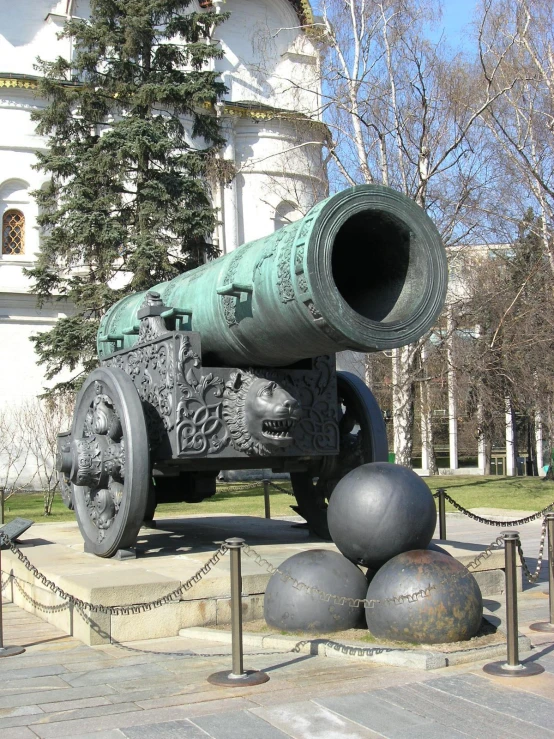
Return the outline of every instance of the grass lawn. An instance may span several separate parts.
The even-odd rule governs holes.
[[[554,484],[538,478],[519,478],[464,476],[437,476],[424,479],[434,493],[438,487],[444,487],[453,498],[466,508],[495,508],[523,510],[532,512],[541,510],[554,501]],[[255,489],[233,492],[232,485],[224,488],[212,498],[197,504],[161,504],[156,511],[156,518],[161,519],[177,515],[212,513],[229,513],[264,517],[263,489],[261,485]],[[56,495],[51,516],[43,517],[43,496],[37,493],[21,493],[11,497],[5,504],[5,516],[6,522],[18,516],[40,522],[74,521],[74,513],[65,508],[60,497]],[[295,500],[290,496],[272,489],[271,494],[271,512],[273,516],[292,515],[290,506]],[[447,510],[454,510],[448,503]],[[234,487],[241,488],[241,484],[237,483]]]
[[[196,504],[176,503],[160,504],[156,510],[156,518],[160,519],[178,515],[190,515],[208,513],[218,514],[223,513],[230,513],[242,515],[264,516],[263,486],[240,492],[232,492],[234,486],[230,485],[221,490],[212,498]],[[18,493],[5,502],[5,518],[7,522],[18,516],[31,519],[38,522],[59,522],[75,520],[75,513],[67,509],[62,502],[61,498],[57,493],[54,502],[51,516],[44,517],[43,496],[39,493]],[[295,503],[294,497],[272,490],[271,495],[271,514],[276,516],[283,515],[294,515],[289,506]],[[234,487],[239,488],[245,484],[237,483]]]

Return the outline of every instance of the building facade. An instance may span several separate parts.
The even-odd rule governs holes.
[[[305,214],[313,204],[326,195],[327,185],[322,164],[322,148],[327,131],[319,119],[320,99],[318,56],[310,37],[312,14],[308,0],[192,0],[190,10],[228,10],[231,17],[218,28],[217,35],[224,54],[215,67],[229,91],[226,97],[213,113],[220,118],[227,142],[221,155],[232,163],[238,174],[229,185],[217,188],[213,195],[221,224],[212,238],[224,254],[246,242],[260,237]],[[32,265],[40,248],[37,206],[31,193],[45,185],[46,176],[35,169],[35,152],[46,145],[36,134],[31,112],[46,104],[37,94],[36,59],[72,58],[71,40],[56,37],[69,17],[87,18],[90,11],[88,0],[0,0],[2,23],[0,32],[0,216],[2,220],[2,245],[0,267],[0,408],[12,407],[40,393],[46,385],[42,368],[38,366],[30,336],[49,328],[61,316],[71,311],[71,306],[55,299],[39,308],[30,290],[31,285],[23,270]]]

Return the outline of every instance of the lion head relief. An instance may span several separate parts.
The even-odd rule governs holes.
[[[237,371],[232,373],[225,387],[223,406],[223,415],[232,438],[233,447],[245,453],[255,455],[265,455],[274,454],[280,449],[289,446],[293,441],[293,431],[301,416],[301,407],[297,400],[269,375],[255,374],[249,371]]]

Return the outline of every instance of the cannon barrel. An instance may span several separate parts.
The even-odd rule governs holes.
[[[201,333],[203,363],[215,366],[287,366],[304,359],[345,350],[370,352],[395,348],[413,342],[431,328],[443,307],[447,283],[446,254],[439,235],[429,216],[409,198],[384,186],[360,185],[321,201],[303,218],[266,237],[245,244],[226,255],[151,289],[160,294],[167,326]],[[103,317],[98,334],[98,354],[101,359],[118,350],[132,347],[138,340],[140,309],[146,293],[137,293],[121,299]]]

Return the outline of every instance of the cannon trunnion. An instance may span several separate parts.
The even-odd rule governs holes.
[[[425,213],[407,198],[385,187],[360,186],[336,195],[315,206],[304,219],[147,292],[128,296],[114,305],[102,320],[98,335],[98,353],[102,365],[87,378],[78,397],[71,431],[59,435],[58,466],[65,503],[74,508],[88,550],[106,558],[134,545],[142,522],[153,517],[156,503],[167,501],[196,502],[214,494],[217,473],[229,469],[269,468],[290,473],[298,510],[316,533],[326,536],[326,503],[337,481],[357,464],[388,459],[383,417],[369,389],[353,374],[336,372],[334,353],[341,350],[379,351],[414,341],[430,329],[442,307],[446,288],[446,258],[438,233]]]

